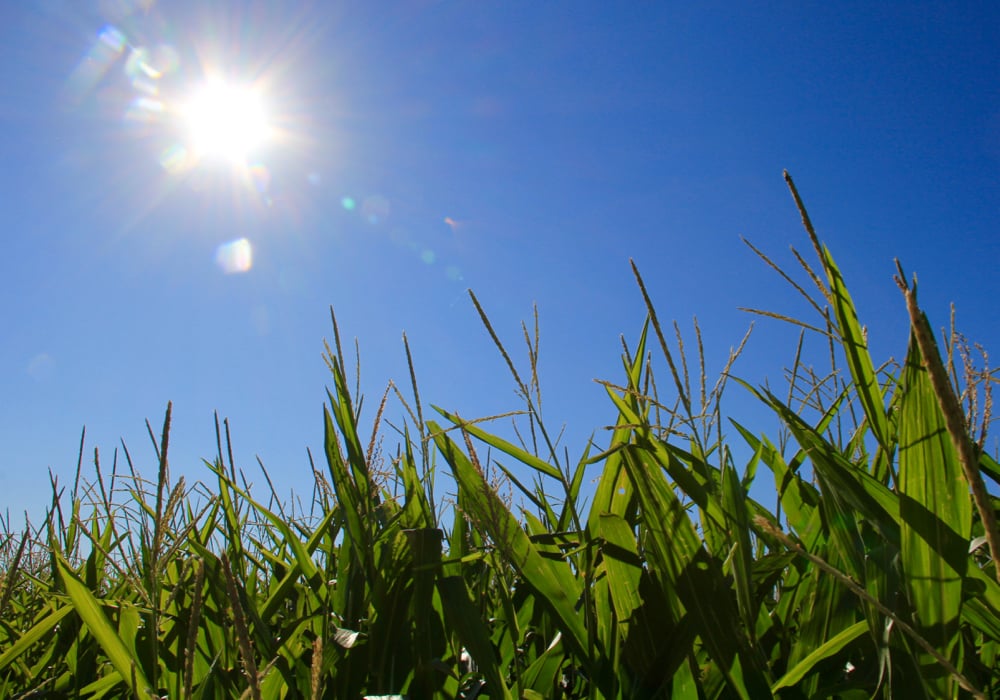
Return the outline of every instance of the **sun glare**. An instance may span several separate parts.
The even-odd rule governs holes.
[[[270,130],[260,96],[253,88],[228,83],[218,79],[208,81],[195,92],[183,111],[183,116],[192,148],[199,158],[218,158],[244,164],[253,149],[262,144],[266,139]]]

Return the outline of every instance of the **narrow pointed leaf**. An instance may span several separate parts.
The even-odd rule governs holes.
[[[132,689],[139,697],[153,697],[155,694],[151,685],[145,676],[140,663],[129,650],[117,633],[104,613],[100,603],[85,586],[59,552],[54,552],[62,581],[75,610],[96,640],[115,669],[123,679],[135,678],[135,685]]]
[[[14,643],[0,655],[0,672],[8,666],[35,643],[49,635],[54,627],[74,609],[68,605],[50,612],[39,620],[30,628],[18,637]]]
[[[776,693],[780,689],[794,686],[804,677],[820,662],[838,653],[849,644],[862,637],[868,632],[868,626],[866,621],[860,621],[846,628],[832,637],[799,662],[772,686],[771,690]]]
[[[823,263],[830,285],[834,310],[838,322],[842,343],[854,383],[873,433],[879,445],[888,450],[890,444],[888,425],[883,397],[867,345],[864,332],[859,322],[854,304],[844,282],[842,275],[828,250],[824,247],[822,253]]]
[[[474,424],[463,420],[459,417],[440,408],[434,407],[441,415],[453,424],[473,436],[491,446],[513,457],[523,464],[541,473],[558,480],[562,480],[562,475],[557,468],[518,446],[488,432]]]
[[[946,657],[953,657],[958,642],[962,600],[962,587],[968,561],[968,549],[972,520],[972,508],[968,490],[957,455],[916,343],[912,341],[904,372],[899,427],[899,477],[902,567],[922,634]],[[938,685],[939,692],[946,692],[944,685]]]

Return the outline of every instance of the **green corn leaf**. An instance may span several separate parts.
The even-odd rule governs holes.
[[[557,468],[518,446],[489,433],[476,425],[467,421],[438,407],[432,407],[446,419],[469,434],[491,446],[513,457],[523,464],[541,473],[561,481],[563,476]]]
[[[589,461],[590,443],[588,445],[578,462],[570,481],[569,491],[558,525],[558,529],[563,530],[567,529],[572,525],[575,510],[580,502],[579,494],[583,483],[586,469]]]
[[[561,636],[557,636],[549,646],[523,673],[522,683],[526,693],[536,693],[546,698],[555,697],[559,691],[558,682],[566,655],[561,642]]]
[[[622,627],[615,612],[615,608],[610,591],[610,586],[605,563],[602,559],[590,569],[592,584],[589,596],[593,611],[593,628],[596,635],[597,641],[601,648],[607,650],[613,660],[620,659],[623,636],[620,631]]]
[[[57,565],[63,584],[76,612],[98,643],[119,675],[131,686],[133,677],[136,684],[130,689],[140,697],[152,697],[156,695],[151,685],[144,675],[140,661],[131,653],[116,632],[105,615],[99,602],[81,581],[60,552],[54,551]]]
[[[722,501],[725,512],[731,523],[729,530],[732,549],[730,557],[731,567],[735,585],[737,605],[745,628],[751,637],[751,643],[756,643],[755,634],[757,611],[752,592],[752,568],[753,554],[751,550],[750,534],[745,493],[735,470],[728,462],[722,469]]]
[[[866,621],[860,621],[846,628],[833,636],[794,666],[771,687],[772,692],[777,693],[780,689],[793,687],[812,670],[821,661],[837,654],[848,645],[866,634],[869,628]]]
[[[643,369],[645,365],[648,334],[651,319],[648,313],[647,313],[630,365],[626,365],[629,381],[629,386],[634,389],[639,387]]]
[[[980,600],[991,609],[1000,621],[1000,586],[995,579],[977,566],[968,566],[966,572],[966,584],[971,591],[975,591],[975,597]]]
[[[983,452],[979,454],[980,470],[989,477],[996,483],[1000,484],[1000,464],[987,453]]]
[[[88,697],[101,698],[106,696],[122,683],[123,680],[117,671],[113,671],[95,681],[80,688],[78,693],[82,697]]]
[[[227,485],[228,479],[224,476],[225,468],[221,460],[215,463],[203,462],[207,466],[217,474],[219,486],[219,499],[227,530],[226,545],[231,561],[236,562],[242,561],[245,555],[241,533],[241,525],[236,503],[230,490]]]
[[[798,576],[790,577],[786,585],[790,594],[782,597],[778,614],[786,624],[796,625],[798,629],[786,658],[788,668],[795,668],[836,634],[856,622],[855,616],[856,600],[834,579],[811,567]],[[798,689],[806,696],[811,696],[818,687],[818,677],[804,679]],[[825,546],[814,554],[823,555],[829,561],[838,562],[834,551]],[[805,615],[800,611],[809,611]]]
[[[351,397],[346,378],[341,371],[339,363],[333,362],[331,366],[335,384],[335,393],[328,391],[329,404],[334,418],[344,439],[346,452],[346,460],[352,471],[358,489],[367,500],[370,496],[371,484],[369,480],[368,466],[362,444],[357,432],[357,427],[355,415],[352,409]],[[365,500],[366,511],[369,503]]]
[[[671,700],[699,700],[701,696],[698,689],[699,685],[693,673],[689,663],[682,663],[677,670],[671,680],[671,692],[670,696]]]
[[[412,451],[412,444],[408,428],[404,430],[403,441],[404,450],[398,462],[397,472],[404,486],[405,492],[405,500],[400,519],[401,527],[417,529],[434,527],[435,517],[433,507],[429,502]]]
[[[591,506],[588,523],[596,525],[598,518],[604,513],[612,513],[624,516],[629,505],[634,501],[632,484],[624,470],[620,450],[621,446],[629,443],[633,432],[631,417],[635,416],[640,410],[637,399],[631,395],[622,401],[629,405],[628,416],[620,412],[611,437],[611,448],[595,457],[590,461],[603,460],[604,466]],[[627,358],[623,357],[631,388],[638,388],[643,370],[650,319],[647,314],[634,357],[629,365]],[[648,411],[643,410],[641,415],[646,416]],[[643,424],[648,424],[648,420],[644,420]]]
[[[588,518],[588,528],[595,527],[598,519],[603,513],[612,513],[624,516],[630,503],[633,499],[633,489],[622,463],[621,447],[628,442],[631,431],[626,428],[616,428],[612,437],[614,448],[605,453],[606,457],[602,474],[598,481]]]
[[[991,639],[994,646],[1000,639],[1000,614],[993,610],[982,601],[977,599],[973,599],[964,602],[962,609],[962,619],[972,627],[984,634],[987,639]]]
[[[834,310],[838,322],[842,343],[854,383],[875,439],[881,447],[887,450],[891,449],[891,443],[883,396],[867,346],[862,328],[858,320],[856,310],[841,273],[825,245],[822,250],[822,260],[830,285]]]
[[[341,457],[335,425],[329,409],[324,406],[325,450],[332,483],[339,503],[342,507],[347,535],[359,545],[363,550],[367,548],[368,538],[362,515],[366,510],[357,486],[352,478],[351,473]]]
[[[922,635],[946,658],[954,658],[959,638],[963,579],[966,573],[972,520],[972,509],[968,488],[955,450],[916,342],[912,340],[903,375],[899,423],[899,476],[902,568]],[[938,684],[937,691],[949,694],[944,684]]]
[[[73,606],[65,606],[50,612],[40,619],[26,631],[18,636],[15,642],[0,655],[0,671],[6,668],[22,654],[40,640],[47,637],[60,621],[73,611]]]
[[[609,590],[618,618],[621,622],[628,621],[643,602],[639,590],[642,567],[635,536],[628,524],[622,517],[614,514],[602,514],[599,519],[596,535],[605,542],[601,547],[609,585]]]

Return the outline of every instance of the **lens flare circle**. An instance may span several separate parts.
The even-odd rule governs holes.
[[[236,274],[249,272],[253,264],[253,251],[250,241],[246,238],[241,238],[219,246],[216,252],[216,263],[225,274]]]
[[[192,149],[200,158],[219,158],[236,162],[245,162],[251,153],[267,139],[270,130],[260,94],[254,88],[231,83],[212,77],[197,89],[182,111],[183,117]]]

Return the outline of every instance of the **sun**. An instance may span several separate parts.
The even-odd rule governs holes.
[[[251,86],[236,84],[217,78],[211,78],[195,89],[182,109],[182,117],[190,146],[199,159],[206,158],[219,159],[238,164],[245,164],[252,152],[266,141],[271,132],[261,94]]]

